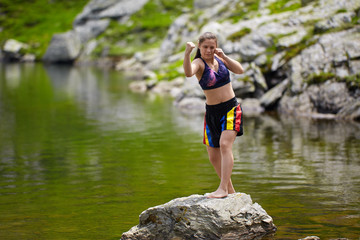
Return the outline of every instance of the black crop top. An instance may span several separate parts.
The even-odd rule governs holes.
[[[227,68],[223,62],[218,58],[215,55],[215,58],[218,62],[219,66],[217,72],[213,71],[201,57],[205,65],[204,71],[202,76],[199,82],[200,85],[203,90],[206,90],[218,88],[225,85],[230,82],[229,72]]]

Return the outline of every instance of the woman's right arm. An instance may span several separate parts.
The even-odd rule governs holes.
[[[187,42],[186,45],[185,55],[184,57],[183,66],[186,77],[190,77],[194,75],[199,69],[199,65],[193,62],[193,63],[191,62],[190,55],[192,51],[195,47],[195,44],[191,42]]]

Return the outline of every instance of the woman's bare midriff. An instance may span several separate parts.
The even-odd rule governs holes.
[[[229,83],[219,88],[208,90],[204,90],[204,93],[206,97],[206,104],[211,105],[215,105],[220,103],[225,102],[235,97],[235,96],[231,83]]]

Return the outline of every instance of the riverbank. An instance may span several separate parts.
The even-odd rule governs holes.
[[[54,35],[41,60],[48,63],[70,63],[79,65],[94,64],[104,67],[112,67],[127,74],[131,78],[138,81],[132,84],[131,88],[140,91],[164,92],[169,93],[175,97],[177,105],[187,108],[198,107],[194,104],[203,102],[203,98],[191,80],[185,81],[182,68],[183,49],[187,41],[196,42],[198,36],[205,31],[211,31],[219,35],[219,45],[226,54],[240,61],[244,65],[245,73],[241,75],[231,75],[233,86],[237,97],[243,100],[253,112],[274,111],[287,114],[317,118],[333,119],[360,120],[360,24],[360,3],[355,0],[341,0],[282,1],[250,0],[245,2],[237,1],[185,1],[182,9],[174,7],[174,2],[143,0],[135,4],[131,1],[120,0],[110,1],[101,3],[91,0],[75,18],[72,29],[66,32]],[[11,42],[14,44],[5,44],[3,50],[3,58],[18,58],[21,62],[36,59],[21,52],[27,45]]]

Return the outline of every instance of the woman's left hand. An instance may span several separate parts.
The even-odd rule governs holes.
[[[226,57],[225,56],[225,54],[221,48],[216,48],[215,50],[215,54],[222,58]]]

